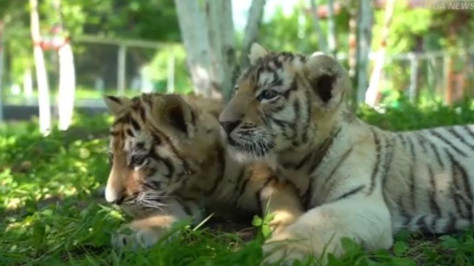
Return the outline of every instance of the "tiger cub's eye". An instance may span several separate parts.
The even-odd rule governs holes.
[[[279,95],[276,91],[270,90],[266,90],[260,94],[258,98],[260,100],[270,100],[275,98]]]
[[[147,159],[147,155],[144,155],[138,154],[136,155],[132,155],[131,159],[130,160],[130,164],[135,167],[143,165],[146,161]]]

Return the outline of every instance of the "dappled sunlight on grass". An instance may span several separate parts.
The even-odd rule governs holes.
[[[114,251],[110,245],[110,237],[126,220],[122,213],[112,206],[105,204],[99,189],[105,184],[109,169],[106,152],[108,145],[107,132],[111,121],[109,115],[101,115],[93,117],[79,115],[71,129],[65,132],[54,131],[49,137],[42,137],[37,131],[35,121],[1,126],[0,153],[0,217],[7,217],[0,222],[0,265],[32,264],[64,264],[65,262],[91,265],[106,264],[115,264],[131,262],[141,264],[156,262],[155,265],[175,265],[191,263],[196,260],[203,262],[218,257],[222,260],[228,260],[236,246],[242,246],[242,239],[235,234],[218,233],[203,229],[194,231],[188,226],[182,224],[179,237],[158,245],[151,250],[128,253]],[[261,244],[252,244],[250,249],[259,252]],[[252,254],[250,260],[255,262],[260,260]],[[241,260],[233,258],[234,262]]]
[[[176,226],[171,237],[164,239],[151,249],[132,252],[114,250],[110,244],[110,237],[128,218],[115,208],[105,203],[99,190],[105,184],[109,169],[106,153],[108,144],[107,132],[112,119],[106,114],[94,117],[79,115],[70,131],[53,133],[44,139],[37,131],[35,122],[0,125],[0,217],[4,217],[0,223],[0,265],[38,264],[121,265],[258,265],[262,259],[261,244],[269,233],[265,225],[265,219],[255,218],[253,228],[258,228],[258,234],[250,240],[243,240],[243,234],[237,234],[238,229],[225,222],[221,224],[223,230],[233,230],[229,233],[212,229],[206,224],[197,230],[185,223]],[[359,246],[348,240],[343,243],[348,253],[339,259],[329,256],[329,265],[469,265],[474,263],[474,239],[471,231],[451,236],[425,236],[403,232],[398,234],[392,249],[368,254]],[[405,103],[398,109],[387,109],[383,115],[364,107],[357,112],[363,119],[387,129],[405,130],[451,124],[474,123],[474,111],[470,102],[453,108],[430,106],[419,109]],[[299,265],[314,265],[314,260],[309,259]]]

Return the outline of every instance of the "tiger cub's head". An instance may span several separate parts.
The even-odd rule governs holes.
[[[255,158],[273,154],[277,154],[318,141],[318,135],[329,134],[333,121],[337,120],[345,106],[344,99],[351,86],[348,76],[341,64],[331,57],[320,53],[316,53],[309,57],[287,52],[269,52],[258,44],[254,44],[251,49],[250,58],[251,66],[243,72],[237,81],[234,95],[220,115],[219,121],[226,134],[230,146],[233,153],[243,155],[238,157]]]
[[[110,129],[110,153],[111,169],[107,183],[105,197],[108,202],[119,204],[126,209],[138,209],[135,207],[152,208],[159,208],[170,197],[187,189],[197,192],[208,187],[206,177],[213,169],[211,164],[215,164],[217,153],[219,149],[219,127],[216,116],[216,109],[222,108],[216,103],[206,102],[203,107],[198,108],[199,98],[191,98],[187,101],[181,96],[176,95],[144,94],[132,99],[106,96],[105,101],[109,111],[115,116],[115,121]]]

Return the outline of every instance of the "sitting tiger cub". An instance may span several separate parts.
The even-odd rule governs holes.
[[[113,245],[120,247],[151,247],[173,223],[179,220],[191,218],[198,222],[203,217],[201,211],[203,207],[213,210],[236,208],[239,212],[262,213],[266,212],[275,215],[271,225],[276,232],[293,221],[302,213],[302,207],[294,189],[291,185],[281,182],[269,166],[260,162],[249,164],[238,163],[228,155],[221,137],[217,116],[222,108],[221,104],[215,101],[193,96],[184,97],[176,95],[145,94],[132,99],[109,96],[105,97],[106,105],[116,119],[110,130],[111,170],[107,183],[105,197],[108,202],[117,204],[134,217],[134,221],[125,227],[132,230],[133,234],[118,234],[113,237]]]

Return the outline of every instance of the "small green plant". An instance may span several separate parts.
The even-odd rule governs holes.
[[[274,215],[270,214],[267,214],[262,218],[257,215],[254,216],[252,221],[252,225],[259,228],[259,231],[264,239],[268,239],[271,235],[272,234],[270,224],[273,219],[274,219]]]

